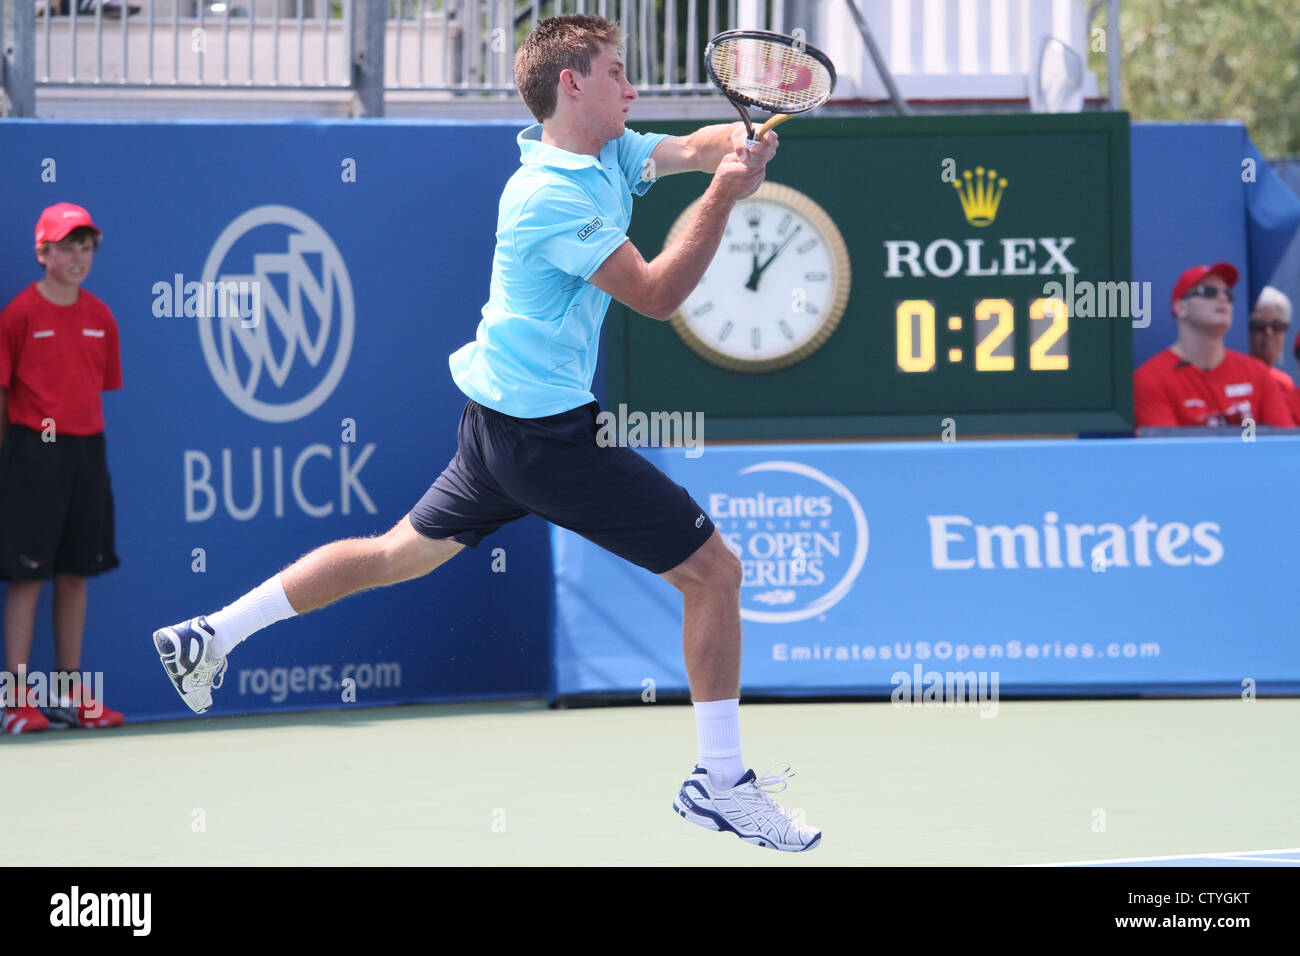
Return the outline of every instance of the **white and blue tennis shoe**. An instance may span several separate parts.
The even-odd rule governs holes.
[[[188,621],[160,629],[153,634],[154,644],[166,672],[176,690],[189,708],[200,715],[212,707],[212,690],[221,686],[228,664],[226,656],[216,656],[212,646],[215,632],[202,615]]]
[[[820,844],[821,831],[794,818],[768,794],[785,791],[793,772],[786,762],[768,769],[762,777],[757,777],[751,768],[731,790],[718,791],[711,786],[707,771],[697,766],[683,784],[673,806],[677,813],[689,821],[707,829],[733,833],[744,841],[767,848],[796,852],[813,849]]]

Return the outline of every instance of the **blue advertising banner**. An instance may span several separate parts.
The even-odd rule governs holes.
[[[517,124],[448,122],[80,123],[0,121],[0,305],[43,274],[33,259],[32,229],[42,208],[63,200],[86,206],[105,235],[85,288],[109,304],[120,328],[125,388],[103,396],[121,568],[92,582],[82,668],[104,673],[104,701],[136,720],[189,715],[163,676],[148,637],[157,626],[215,610],[324,541],[382,533],[402,518],[453,454],[463,397],[449,378],[446,356],[472,338],[487,293],[500,188],[518,164]],[[566,604],[558,617],[560,674],[550,674],[551,551],[543,522],[526,517],[422,580],[366,594],[260,634],[237,650],[214,714],[343,705],[349,680],[357,703],[542,695],[552,683],[572,694],[609,686],[641,686],[624,649],[582,639],[602,628],[625,637],[683,688],[679,636],[649,624],[679,614],[677,595],[660,580],[556,541],[566,571],[553,586]],[[952,447],[880,446],[863,476],[820,461],[809,447],[752,459],[749,464],[795,460],[828,477],[773,467],[728,475],[719,495],[805,499],[786,519],[802,523],[754,539],[747,599],[748,629],[747,668],[754,666],[757,633],[789,634],[771,686],[801,686],[795,674],[839,673],[838,646],[880,664],[895,639],[938,643],[934,631],[965,616],[942,607],[1000,608],[1004,622],[1042,621],[1053,585],[1069,579],[1054,613],[1070,628],[1101,612],[1088,588],[1123,589],[1150,570],[1136,561],[1139,530],[1130,532],[1130,567],[1093,575],[1074,570],[930,569],[918,578],[881,562],[895,560],[893,495],[920,495],[914,462]],[[1168,173],[1173,156],[1207,182],[1220,158],[1239,170],[1245,132],[1137,126],[1134,137],[1135,278],[1173,277],[1184,262],[1246,255],[1245,193],[1226,204],[1196,205],[1195,222],[1166,218],[1186,197],[1142,185],[1191,181]],[[1120,657],[1080,658],[1019,657],[1033,680],[1122,673],[1141,681],[1147,658],[1123,656],[1146,624],[1118,627]],[[1254,508],[1246,496],[1231,494],[1195,521],[1165,513],[1165,488],[1127,518],[1188,524],[1186,543],[1170,530],[1169,547],[1201,548],[1195,525]],[[1099,445],[1060,452],[1080,457],[1042,480],[1061,484],[1096,475],[1090,494],[1123,482]],[[976,502],[928,505],[935,514],[963,514],[974,524],[940,529],[969,539],[1012,521],[989,498],[979,515]],[[1035,518],[1042,562],[1049,562],[1049,503],[1060,523],[1121,522],[1123,514],[1071,513],[1050,501]],[[42,599],[31,670],[53,665],[48,587]],[[1233,625],[1267,599],[1244,596],[1223,628],[1225,644],[1245,648]],[[1222,679],[1219,666],[1183,664],[1175,679]],[[1149,355],[1173,336],[1153,323],[1140,340]],[[889,675],[845,673],[846,686],[884,686]],[[589,601],[612,581],[630,605]],[[1174,581],[1212,572],[1217,583],[1225,568],[1190,563]],[[981,463],[966,474],[967,496],[988,486]],[[829,665],[806,634],[835,635]],[[746,548],[749,517],[738,513],[728,531]],[[691,469],[712,469],[730,452],[711,448]],[[1214,460],[1259,453],[1275,444],[1262,440],[1247,452],[1216,450]],[[857,515],[836,483],[858,500],[866,530],[858,535]],[[998,464],[1002,482],[1015,486],[1027,478]],[[1224,540],[1224,566],[1245,557]],[[679,478],[701,496],[698,470]],[[1242,474],[1214,490],[1249,488]],[[1032,453],[1011,445],[998,463]],[[645,622],[631,637],[624,620]],[[1036,500],[1007,492],[1007,503]]]
[[[691,492],[743,562],[744,693],[779,695],[882,695],[954,671],[1006,693],[1207,692],[1295,692],[1300,686],[1300,645],[1295,640],[1294,576],[1276,546],[1300,534],[1300,515],[1258,489],[1293,487],[1300,478],[1300,437],[1241,440],[1179,439],[1153,441],[819,445],[642,449],[648,458]],[[671,693],[688,689],[681,654],[681,600],[666,581],[617,559],[569,531],[552,530],[556,580],[555,695]]]
[[[189,715],[160,668],[149,634],[157,627],[219,608],[324,541],[385,532],[404,516],[454,454],[463,397],[450,378],[447,356],[473,337],[488,290],[499,190],[518,164],[515,124],[337,123],[128,125],[122,124],[0,123],[0,300],[6,302],[43,273],[33,259],[33,227],[42,208],[62,200],[86,206],[105,236],[84,287],[107,303],[120,326],[124,389],[103,396],[122,567],[92,582],[82,669],[104,672],[104,701],[134,720]],[[350,685],[356,704],[492,696],[539,696],[546,691],[549,552],[542,522],[531,517],[508,527],[420,581],[368,593],[258,635],[236,650],[213,714],[342,705]],[[47,587],[30,669],[47,670],[52,663]]]

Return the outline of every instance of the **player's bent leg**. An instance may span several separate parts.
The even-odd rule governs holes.
[[[203,713],[212,706],[212,690],[220,688],[228,664],[227,655],[234,645],[267,624],[326,606],[359,591],[394,584],[427,574],[457,553],[464,546],[457,542],[431,538],[418,533],[406,515],[389,532],[376,537],[338,540],[317,548],[256,589],[212,616],[212,622],[203,615],[154,632],[153,640],[162,663],[178,694],[195,713]]]
[[[509,420],[486,411],[481,414],[499,451],[493,455],[493,477],[510,497],[543,518],[575,532],[611,552],[667,580],[682,593],[684,604],[684,649],[699,738],[699,764],[681,787],[673,806],[677,814],[700,827],[734,834],[757,845],[784,850],[805,850],[818,846],[821,832],[791,818],[768,794],[784,787],[785,773],[760,777],[745,768],[740,747],[738,710],[741,638],[739,597],[744,567],[690,493],[630,448],[599,445],[595,423],[598,414],[595,404],[541,421]]]
[[[211,707],[211,689],[219,688],[228,655],[243,640],[275,622],[325,606],[357,592],[393,584],[427,574],[468,545],[527,512],[496,489],[490,467],[482,466],[477,406],[470,401],[459,425],[457,454],[409,514],[382,536],[334,541],[312,551],[291,566],[207,618],[200,616],[154,633],[154,642],[164,667],[181,697],[198,714]]]
[[[683,594],[683,650],[693,701],[700,702],[734,699],[739,696],[741,648],[741,627],[739,607],[739,592],[743,577],[743,569],[739,559],[715,528],[711,537],[685,561],[661,575]]]
[[[364,590],[395,584],[427,574],[459,552],[464,546],[453,540],[428,538],[415,530],[407,515],[383,536],[339,540],[318,548],[281,572],[280,577],[286,597],[296,613],[307,613]]]
[[[393,584],[426,575],[459,553],[466,545],[454,540],[430,538],[416,530],[408,513],[384,537],[388,572],[392,579],[385,583]]]
[[[743,568],[739,558],[726,543],[716,528],[711,536],[680,564],[661,574],[667,580],[684,593],[689,589],[722,588],[735,591],[738,595],[742,580]]]
[[[682,592],[684,604],[683,644],[687,670],[699,726],[701,706],[720,708],[729,715],[715,722],[726,726],[723,735],[734,734],[735,753],[739,753],[736,708],[740,682],[741,630],[738,593],[743,582],[743,565],[716,529],[709,539],[680,565],[661,575]],[[798,852],[818,847],[822,832],[794,818],[769,795],[784,790],[791,772],[788,764],[772,768],[760,778],[750,769],[733,785],[717,782],[718,775],[709,773],[704,758],[683,784],[672,806],[686,820],[709,830],[732,833],[740,839],[765,848]],[[701,736],[702,750],[711,733],[707,728]]]

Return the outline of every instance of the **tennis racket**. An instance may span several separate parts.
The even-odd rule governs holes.
[[[746,128],[748,145],[754,148],[765,133],[794,114],[805,112],[823,104],[830,96],[836,83],[836,72],[829,58],[822,52],[796,38],[766,31],[734,30],[718,34],[707,45],[704,56],[707,75],[739,112]],[[755,132],[747,110],[752,107],[776,114],[770,118]]]

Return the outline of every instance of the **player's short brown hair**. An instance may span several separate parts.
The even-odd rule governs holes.
[[[567,68],[585,77],[590,74],[592,59],[600,55],[603,43],[618,47],[622,46],[622,33],[617,24],[601,17],[575,14],[554,17],[541,21],[529,35],[516,54],[514,65],[516,85],[526,105],[537,120],[544,121],[554,114],[557,102],[557,90],[560,74]]]
[[[99,250],[101,239],[101,234],[91,227],[81,226],[69,232],[61,241],[71,240],[76,242],[85,239],[91,240],[93,252]],[[39,265],[44,265],[40,260],[40,255],[45,254],[51,242],[47,240],[36,245],[36,260]]]

